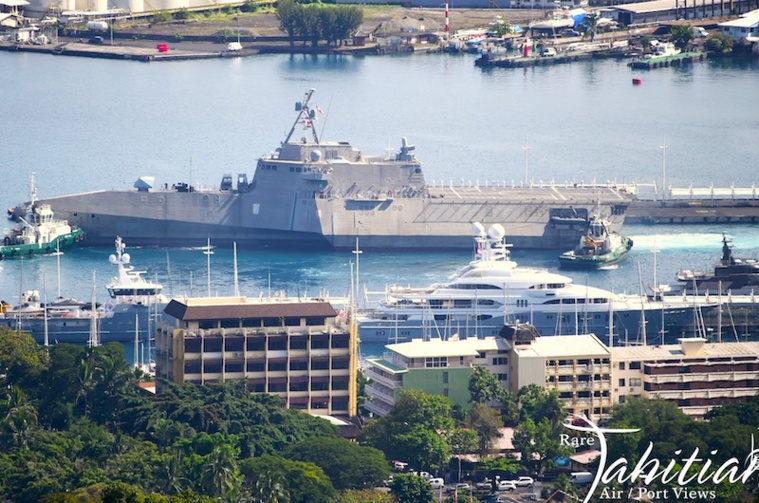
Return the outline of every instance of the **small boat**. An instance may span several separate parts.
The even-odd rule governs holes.
[[[16,220],[17,225],[5,232],[0,249],[0,259],[27,257],[43,254],[54,254],[83,240],[86,235],[83,230],[75,226],[69,225],[68,221],[55,219],[50,204],[38,204],[34,175],[32,175],[30,186],[30,202],[24,210],[11,215]]]
[[[576,269],[596,269],[616,264],[626,257],[627,253],[633,247],[633,241],[627,237],[611,231],[608,221],[594,216],[589,222],[585,234],[581,237],[580,242],[575,248],[560,255],[559,259],[560,267]]]

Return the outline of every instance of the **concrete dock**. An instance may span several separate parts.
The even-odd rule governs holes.
[[[635,201],[629,205],[626,212],[625,223],[648,224],[693,224],[716,223],[759,223],[759,200],[755,199],[690,199],[688,200],[669,200],[661,201],[641,200]]]
[[[165,52],[161,52],[155,47],[147,47],[128,45],[91,44],[80,42],[64,42],[55,44],[41,45],[7,43],[0,43],[0,50],[49,54],[60,56],[73,56],[112,59],[140,61],[144,62],[155,61],[171,61],[197,59],[206,59],[224,57],[236,57],[242,55],[242,51],[231,52],[227,51],[188,51],[171,47]]]

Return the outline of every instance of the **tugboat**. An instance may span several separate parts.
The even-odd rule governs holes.
[[[15,219],[18,224],[11,229],[5,232],[0,250],[0,260],[7,258],[29,257],[35,255],[54,253],[71,246],[83,240],[85,235],[83,230],[75,226],[69,225],[68,221],[55,219],[50,204],[37,204],[37,194],[34,174],[32,174],[30,186],[30,202],[24,211],[18,213],[9,211],[9,217]]]
[[[579,244],[574,249],[561,254],[559,258],[560,266],[564,268],[590,270],[601,268],[616,264],[625,258],[634,243],[631,239],[610,230],[609,222],[600,217],[592,217],[589,222],[585,233],[581,238]]]
[[[723,233],[722,248],[722,255],[720,259],[715,265],[714,272],[710,274],[702,271],[684,270],[676,274],[676,279],[683,285],[683,289],[688,293],[721,292],[730,292],[735,294],[746,293],[759,289],[759,260],[734,257],[732,251],[732,243]]]

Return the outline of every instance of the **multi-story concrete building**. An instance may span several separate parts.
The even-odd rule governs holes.
[[[486,368],[498,376],[504,386],[508,383],[509,344],[501,337],[488,337],[481,339],[470,338],[459,340],[447,340],[435,339],[427,340],[417,339],[404,343],[386,345],[387,353],[381,358],[368,358],[365,374],[372,381],[366,387],[366,393],[369,398],[364,405],[365,409],[380,417],[387,415],[394,405],[402,389],[421,389],[432,394],[447,396],[453,404],[467,409],[471,407],[470,396],[468,388],[469,379],[477,365]]]
[[[509,390],[516,394],[520,388],[532,383],[550,390],[557,390],[560,398],[569,413],[580,415],[596,420],[609,414],[612,403],[611,384],[611,354],[608,347],[593,334],[583,335],[532,337],[523,330],[521,335],[512,336],[511,342],[513,346],[510,361]]]
[[[680,409],[692,416],[700,418],[715,406],[745,401],[759,393],[759,342],[733,342],[709,343],[703,338],[679,339],[678,345],[615,347],[611,349],[614,364],[612,374],[615,401],[622,403],[630,397],[660,398],[675,401]]]
[[[156,337],[156,363],[158,376],[177,383],[191,382],[201,384],[220,380],[245,379],[250,392],[275,394],[282,397],[287,407],[321,415],[356,416],[357,339],[356,332],[344,315],[339,315],[331,304],[323,301],[295,299],[250,300],[244,297],[236,298],[196,298],[171,301],[164,311],[164,322],[159,325]]]

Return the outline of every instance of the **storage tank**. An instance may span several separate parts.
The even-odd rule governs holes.
[[[96,32],[105,32],[109,30],[109,25],[107,21],[98,20],[88,21],[86,26],[88,30]]]
[[[140,13],[145,11],[144,0],[128,0],[128,6],[127,10],[132,13]]]

